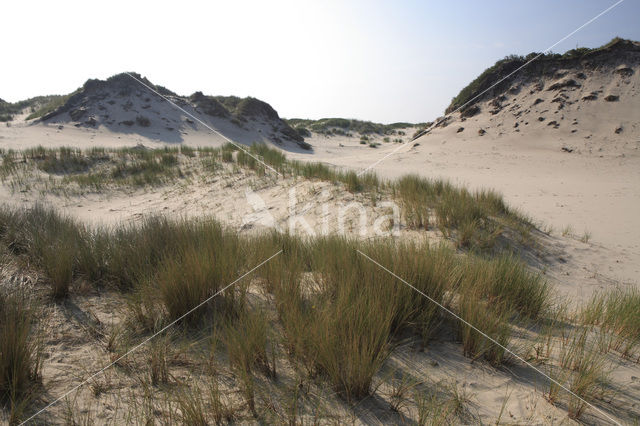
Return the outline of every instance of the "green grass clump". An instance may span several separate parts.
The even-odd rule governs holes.
[[[264,174],[264,166],[254,157],[256,156],[251,155],[243,150],[239,150],[236,157],[236,161],[238,165],[242,166],[255,171],[258,171],[259,174]]]
[[[502,254],[490,259],[471,257],[464,263],[464,271],[463,286],[473,289],[484,296],[491,305],[503,306],[507,309],[515,311],[523,317],[535,320],[547,314],[551,304],[551,290],[548,283],[539,275],[529,271],[524,263],[511,254]]]
[[[197,153],[196,149],[190,146],[186,145],[181,145],[180,148],[180,153],[188,157],[195,157]]]
[[[62,244],[56,244],[46,247],[43,251],[41,260],[45,274],[50,282],[52,291],[52,296],[56,299],[63,299],[68,296],[74,273],[75,261],[75,257],[77,253],[77,249],[73,246],[66,246]]]
[[[348,242],[334,239],[319,242],[318,252],[333,251],[335,255],[316,258],[318,275],[317,280],[321,290],[309,300],[311,308],[307,310],[309,329],[307,348],[307,359],[312,359],[319,370],[326,374],[338,392],[347,400],[359,399],[369,394],[372,379],[388,355],[390,349],[389,342],[396,310],[394,305],[383,296],[391,290],[383,288],[390,280],[373,269],[374,265],[362,258]]]
[[[276,260],[264,273],[275,296],[279,314],[285,332],[288,350],[304,363],[309,371],[316,371],[326,376],[339,394],[348,400],[358,399],[369,394],[372,379],[393,347],[393,336],[408,328],[420,334],[425,342],[431,337],[441,322],[440,308],[378,267],[355,250],[360,247],[356,242],[337,237],[325,237],[301,243],[294,240],[294,248],[286,247],[291,256]],[[448,303],[448,291],[455,280],[449,272],[454,262],[454,253],[443,247],[433,248],[423,245],[397,244],[390,241],[367,244],[362,249],[380,262],[389,266],[400,275],[406,276],[416,288],[443,305]],[[308,269],[313,272],[313,281],[301,280],[302,273]]]
[[[458,333],[462,343],[465,356],[475,359],[483,357],[493,365],[500,365],[505,361],[506,357],[505,347],[508,347],[511,336],[511,328],[508,322],[508,315],[503,308],[495,309],[475,295],[464,292],[459,302],[459,316],[468,323],[456,321]],[[494,340],[489,339],[467,323],[472,325]]]
[[[269,377],[275,378],[276,374],[276,367],[274,353],[270,358],[268,353],[270,328],[265,313],[259,310],[249,310],[247,309],[240,312],[239,317],[227,325],[223,333],[223,337],[228,353],[231,365],[239,371],[240,375],[251,375],[256,367]]]
[[[104,148],[93,148],[89,150],[83,151],[79,149],[67,147],[62,147],[54,149],[48,149],[41,146],[27,149],[22,152],[24,160],[30,160],[34,161],[38,169],[50,174],[78,174],[86,172],[96,164],[107,161],[109,158]]]
[[[16,171],[17,167],[16,160],[13,152],[7,152],[2,154],[2,161],[0,165],[0,177],[4,179],[6,177],[12,174]]]
[[[372,269],[363,263],[348,241],[337,238],[327,238],[314,243],[304,251],[294,251],[293,258],[284,258],[277,260],[292,267],[293,275],[277,272],[275,268],[265,272],[276,297],[276,303],[286,336],[288,350],[305,364],[310,372],[317,372],[326,376],[339,394],[348,400],[358,399],[370,392],[371,380],[388,354],[390,333],[393,322],[393,304],[383,303],[383,296],[373,292],[371,287],[361,289],[359,284],[370,282],[366,279],[373,276]],[[306,289],[299,277],[306,264],[316,271],[314,281]],[[325,250],[335,253],[318,258],[314,255]],[[368,272],[364,277],[358,274],[368,268]],[[353,267],[344,268],[348,264]]]
[[[129,184],[134,186],[159,185],[176,176],[180,173],[178,168],[174,167],[177,163],[177,159],[175,155],[167,154],[163,154],[159,160],[153,159],[138,161],[140,160],[118,164],[112,168],[109,176],[116,184]]]
[[[74,221],[40,205],[33,208],[21,211],[0,210],[0,238],[11,252],[17,255],[25,255],[41,268],[50,284],[54,298],[66,298],[75,273],[82,274],[88,272],[82,269],[81,260],[86,261],[89,254],[87,243],[87,232],[85,228]]]
[[[249,148],[250,152],[254,154],[263,161],[267,164],[272,167],[280,173],[284,174],[287,168],[287,160],[285,155],[281,151],[271,148],[266,145],[261,143],[262,144],[254,144]]]
[[[233,162],[233,152],[228,150],[224,150],[223,152],[222,150],[222,161],[226,163],[230,163]]]
[[[177,319],[209,297],[217,293],[236,278],[240,271],[238,247],[237,241],[230,235],[221,234],[217,235],[210,234],[211,240],[206,244],[189,244],[168,256],[164,258],[150,285],[157,285],[164,306],[170,319]],[[191,324],[197,324],[208,310],[227,315],[232,315],[238,312],[244,302],[243,285],[239,285],[216,297],[207,305],[190,314],[184,321]]]
[[[69,148],[60,148],[58,156],[56,152],[50,152],[43,160],[38,163],[38,168],[43,171],[50,174],[78,173],[87,171],[92,164],[89,158],[85,157],[80,150]]]
[[[0,292],[0,404],[8,404],[13,417],[20,417],[20,412],[24,410],[35,383],[40,378],[41,360],[41,353],[35,329],[36,323],[36,315],[32,303],[23,293],[15,290],[11,293],[4,291]]]
[[[294,174],[310,179],[318,179],[326,181],[336,181],[336,171],[325,164],[319,163],[302,162],[294,160],[290,163]]]
[[[584,401],[592,401],[596,399],[601,399],[606,395],[609,384],[609,364],[605,355],[601,353],[597,346],[589,337],[589,331],[585,328],[579,327],[563,335],[560,344],[558,365],[550,369],[552,377],[557,381],[566,385],[578,398],[570,394],[566,394],[569,417],[575,419],[579,419],[589,405]],[[562,391],[556,383],[551,382],[547,395],[550,401],[554,402],[560,398]]]
[[[400,201],[404,218],[408,226],[415,228],[428,228],[430,221],[430,213],[429,206],[433,205],[438,196],[443,190],[444,181],[431,181],[420,177],[416,175],[406,175],[396,181],[392,188],[395,194],[395,198]]]

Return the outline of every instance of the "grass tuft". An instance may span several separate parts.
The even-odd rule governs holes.
[[[22,411],[26,400],[28,401],[33,390],[34,384],[39,381],[42,357],[38,339],[35,335],[36,315],[32,302],[20,290],[9,293],[4,291],[0,293],[0,403],[8,404],[13,416],[21,417],[15,411]]]

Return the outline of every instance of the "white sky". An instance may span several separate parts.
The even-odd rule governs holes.
[[[479,10],[478,2],[376,1],[304,1],[154,1],[4,1],[0,7],[0,35],[3,41],[0,75],[0,99],[15,101],[38,95],[72,92],[89,78],[105,78],[123,71],[137,71],[154,82],[185,96],[197,90],[214,95],[255,96],[270,103],[282,116],[312,118],[338,116],[382,121],[429,121],[439,115],[458,91],[490,64],[509,53],[525,54],[532,50],[543,50],[612,3],[608,1],[568,0],[550,15],[551,0],[527,3],[487,0]],[[580,45],[597,46],[617,35],[637,38],[638,1],[628,0],[608,16],[556,49],[560,51]]]

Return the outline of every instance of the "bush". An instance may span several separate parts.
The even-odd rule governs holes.
[[[150,119],[144,116],[137,116],[136,118],[136,122],[139,126],[144,127],[148,127],[152,124],[151,123]]]

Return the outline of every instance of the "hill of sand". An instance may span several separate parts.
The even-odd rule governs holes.
[[[77,91],[65,97],[65,102],[35,119],[28,109],[14,117],[0,132],[0,147],[17,149],[28,146],[41,145],[47,147],[81,145],[86,148],[92,146],[128,146],[143,143],[157,146],[187,142],[202,146],[221,145],[228,138],[238,143],[249,144],[258,142],[274,144],[286,150],[300,150],[309,149],[303,138],[285,122],[269,104],[254,98],[207,96],[199,91],[187,97],[179,96],[161,86],[157,86],[135,73],[122,73],[105,80],[89,80]]]

